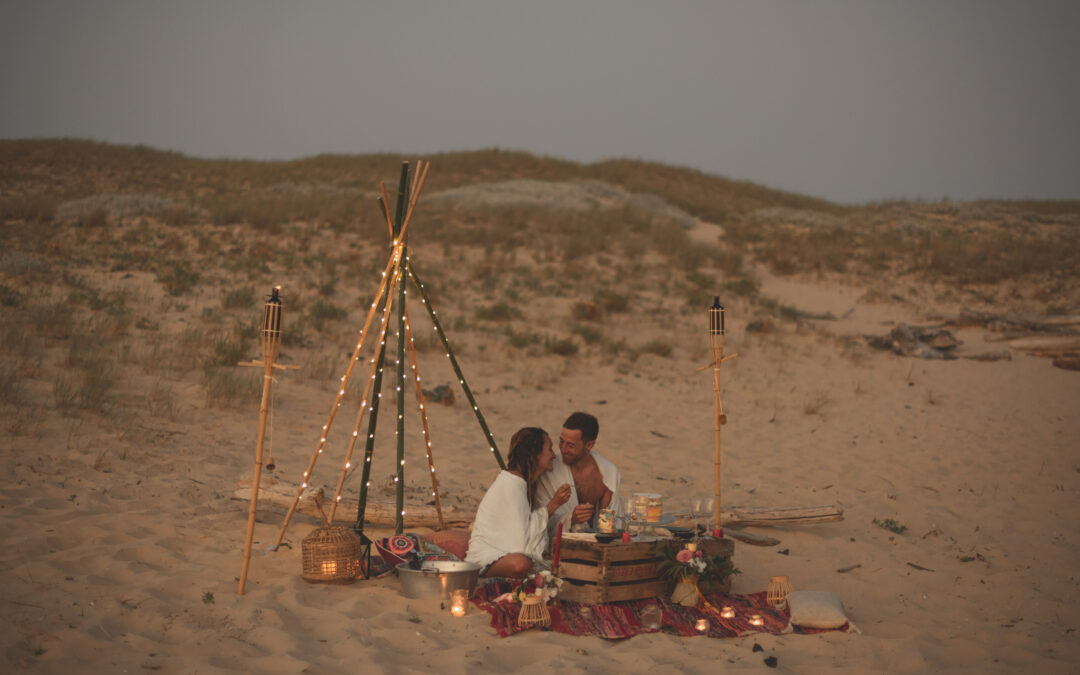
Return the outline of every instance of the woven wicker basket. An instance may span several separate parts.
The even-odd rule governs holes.
[[[348,584],[365,575],[362,564],[364,546],[362,537],[349,528],[341,526],[318,527],[302,540],[303,579],[310,582]]]

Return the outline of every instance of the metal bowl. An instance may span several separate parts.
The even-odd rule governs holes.
[[[406,598],[438,598],[443,602],[447,602],[451,591],[458,589],[466,589],[471,596],[476,587],[481,569],[477,564],[460,561],[427,561],[418,569],[411,569],[407,563],[401,563],[395,567],[401,581],[402,593]]]

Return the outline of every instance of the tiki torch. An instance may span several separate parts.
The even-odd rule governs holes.
[[[709,336],[713,370],[715,419],[714,428],[714,457],[715,491],[714,521],[719,527],[721,508],[721,428],[726,422],[726,416],[723,411],[720,394],[720,366],[724,359],[725,333],[725,325],[724,308],[720,303],[718,296],[714,296],[714,304],[708,309],[709,321]]]
[[[273,370],[280,348],[282,333],[281,328],[282,324],[283,304],[279,294],[281,287],[275,286],[265,304],[261,332],[262,342],[264,377],[252,484],[250,505],[242,570],[239,583],[238,594],[244,593],[252,546],[262,465],[267,418],[273,377]]]

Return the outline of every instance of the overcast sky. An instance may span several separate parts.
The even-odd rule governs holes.
[[[726,2],[579,0],[397,2],[229,0],[104,1],[0,0],[0,138],[73,137],[170,149],[197,156],[289,159],[321,153],[398,152],[409,158],[441,151],[489,148],[517,149],[586,162],[618,157],[654,160],[843,202],[863,202],[891,198],[1080,198],[1080,2],[757,0]]]

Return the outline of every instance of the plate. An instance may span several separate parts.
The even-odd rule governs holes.
[[[595,533],[594,536],[597,542],[602,543],[609,543],[621,537],[621,534],[609,533]]]
[[[674,537],[678,539],[689,539],[694,536],[695,532],[689,528],[678,526],[666,526],[666,528],[672,535]]]

